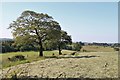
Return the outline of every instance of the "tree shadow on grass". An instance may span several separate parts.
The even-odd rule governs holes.
[[[46,58],[58,58],[56,59],[63,58],[92,58],[99,57],[101,56],[97,56],[91,55],[93,56],[43,56]]]

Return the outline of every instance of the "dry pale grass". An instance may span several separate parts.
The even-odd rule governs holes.
[[[83,46],[81,50],[81,51],[85,50],[87,52],[114,52],[115,51],[114,48],[101,46],[93,46],[95,45],[91,46],[87,45],[89,46]]]
[[[11,67],[3,70],[3,72],[2,76],[5,77],[9,77],[15,73],[16,73],[18,77],[28,76],[31,77],[48,78],[78,78],[82,77],[87,78],[117,78],[118,76],[118,52],[86,52],[82,53],[76,53],[79,55],[69,55],[69,58],[50,58],[43,60],[31,63],[16,65],[18,66]]]

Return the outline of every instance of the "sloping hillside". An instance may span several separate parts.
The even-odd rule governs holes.
[[[36,78],[34,77],[43,78],[80,78],[82,77],[87,78],[85,77],[92,78],[117,78],[118,76],[118,53],[116,52],[87,52],[85,53],[78,53],[80,54],[76,56],[70,55],[64,55],[64,57],[69,56],[68,58],[50,58],[43,60],[31,63],[22,64],[8,68],[3,70],[3,72],[2,76],[5,77],[11,77],[13,75],[17,74],[17,77],[26,77],[31,78],[29,77]]]

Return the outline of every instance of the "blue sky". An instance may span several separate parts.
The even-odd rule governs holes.
[[[11,3],[10,2],[6,3],[2,3],[2,35],[0,35],[0,37],[12,38],[11,30],[8,30],[7,27],[9,27],[9,24],[18,17],[19,17],[22,12],[26,10],[32,10],[39,13],[46,13],[53,17],[55,20],[59,22],[63,30],[67,31],[70,36],[71,34],[73,42],[77,41],[90,42],[118,42],[118,7],[117,2],[60,2],[52,3],[54,2],[49,3],[45,2],[18,2],[20,3],[15,2]]]
[[[3,2],[118,2],[120,0],[0,0]]]

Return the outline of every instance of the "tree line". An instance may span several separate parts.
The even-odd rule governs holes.
[[[98,46],[102,46],[106,47],[110,46],[114,48],[115,47],[120,47],[120,43],[98,43],[95,42],[91,43],[85,43],[87,44],[83,43],[84,45],[88,45],[93,46],[91,45]]]
[[[33,46],[29,44],[22,45],[24,44],[20,45],[16,45],[14,40],[10,39],[12,40],[4,40],[0,41],[0,45],[2,49],[3,50],[0,52],[4,53],[9,52],[13,52],[22,51],[20,52],[29,51],[39,51],[39,47],[36,45]],[[61,49],[69,50],[80,51],[80,48],[81,50],[82,46],[86,46],[86,44],[86,43],[79,41],[81,42],[73,42],[70,44],[66,44],[63,46],[61,46]],[[107,47],[107,45],[112,47],[113,48],[117,51],[119,50],[120,45],[118,43],[110,44],[106,44],[106,42],[104,46],[103,44],[105,43],[94,43],[96,44],[92,43],[94,44],[91,43],[87,44],[87,45],[92,46],[93,45],[98,46],[102,46]],[[58,50],[58,47],[57,49],[56,44],[50,44],[44,43],[43,48],[44,51],[47,51]]]
[[[2,48],[2,53],[12,52],[16,52],[21,51],[19,52],[32,51],[39,51],[39,46],[35,45],[33,46],[29,44],[25,45],[27,44],[23,45],[19,45],[15,44],[15,41],[14,40],[11,40],[7,41],[1,41],[0,44]],[[79,42],[72,42],[72,44],[71,45],[67,44],[63,46],[61,46],[61,50],[64,49],[64,50],[68,50],[81,51],[79,50],[83,47],[82,46]],[[55,44],[50,45],[52,44],[44,44],[43,47],[43,51],[47,51],[58,50],[58,49]]]

